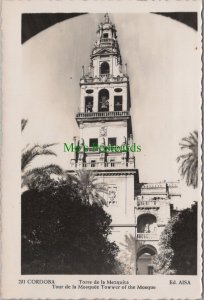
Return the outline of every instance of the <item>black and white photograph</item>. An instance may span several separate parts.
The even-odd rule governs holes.
[[[20,284],[15,289],[20,297],[57,299],[66,296],[70,299],[101,297],[155,299],[161,298],[174,299],[180,295],[193,300],[201,294],[201,146],[202,142],[201,105],[201,1],[190,1],[183,6],[178,4],[157,8],[151,5],[149,10],[141,9],[142,5],[133,5],[133,9],[125,9],[124,3],[118,2],[119,8],[103,6],[101,2],[96,10],[90,8],[89,2],[77,10],[76,5],[54,8],[56,1],[47,8],[31,0],[34,9],[29,9],[30,4],[23,2],[25,6],[20,9],[18,15],[18,30],[14,40],[19,42],[16,52],[16,65],[13,59],[4,78],[13,82],[14,89],[5,93],[3,119],[7,123],[13,121],[5,142],[3,170],[8,168],[3,174],[4,185],[2,207],[7,200],[4,213],[10,209],[11,225],[13,218],[14,233],[8,232],[3,254],[10,256],[9,245],[17,245],[15,256],[5,266],[5,275],[16,261],[16,270],[12,276]],[[15,152],[15,165],[8,159],[11,152]],[[7,51],[11,58],[16,46]],[[17,134],[15,147],[12,128]],[[11,295],[6,288],[6,274],[5,278],[5,295]],[[15,180],[9,180],[9,169]],[[9,222],[8,215],[3,221],[3,225]],[[5,37],[10,35],[5,29]],[[7,39],[3,45],[10,44]],[[12,76],[12,68],[16,69]]]

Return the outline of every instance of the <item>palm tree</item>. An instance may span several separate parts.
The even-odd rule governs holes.
[[[89,170],[85,170],[83,169],[81,170],[77,170],[75,176],[73,176],[73,180],[77,185],[79,189],[79,192],[82,198],[85,203],[89,203],[91,204],[96,203],[101,206],[103,205],[107,205],[106,200],[100,195],[105,193],[107,193],[107,187],[105,183],[99,183],[96,174],[92,172],[94,171]]]
[[[178,162],[182,161],[181,162],[179,169],[182,178],[185,178],[187,186],[193,186],[193,188],[196,188],[198,184],[198,132],[194,130],[192,134],[191,132],[188,137],[184,137],[179,144],[181,150],[187,150],[188,152],[178,156],[177,161]]]
[[[28,170],[27,169],[30,165],[33,160],[38,156],[45,155],[52,155],[57,156],[55,152],[50,149],[49,148],[57,144],[55,143],[50,143],[52,144],[47,144],[41,145],[37,144],[33,145],[27,144],[25,148],[22,150],[21,161],[22,181],[22,187],[24,186],[28,186],[31,181],[37,174],[42,174],[43,170],[48,171],[49,169],[49,173],[57,174],[58,175],[63,173],[62,169],[56,165],[52,164],[48,166],[45,166],[41,168],[36,168]],[[22,119],[21,122],[21,132],[23,132],[26,127],[28,120],[26,119]]]
[[[56,156],[56,155],[53,151],[48,148],[57,144],[53,143],[52,144],[48,144],[40,145],[37,144],[32,146],[29,144],[23,149],[21,159],[21,171],[24,172],[27,167],[28,167],[35,157],[43,155],[52,155]]]

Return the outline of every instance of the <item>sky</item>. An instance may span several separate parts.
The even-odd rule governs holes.
[[[123,64],[127,63],[128,73],[130,81],[131,109],[134,142],[141,145],[142,151],[136,154],[136,166],[139,170],[140,182],[146,182],[175,181],[180,179],[176,158],[180,154],[179,143],[182,137],[187,136],[194,130],[200,130],[200,54],[198,50],[200,46],[200,38],[198,32],[187,26],[174,20],[159,15],[149,14],[110,14],[110,19],[116,26]],[[27,143],[59,143],[54,148],[58,157],[45,157],[37,158],[33,166],[51,163],[56,163],[69,170],[70,154],[63,152],[63,142],[71,143],[73,136],[80,136],[75,118],[79,106],[80,96],[79,82],[82,64],[87,70],[90,60],[90,56],[96,37],[97,26],[103,19],[103,14],[86,14],[58,23],[36,35],[22,45],[22,118],[28,119],[28,124],[22,135],[23,145]],[[182,181],[182,191],[185,197],[185,205],[197,199],[198,192],[186,187]]]

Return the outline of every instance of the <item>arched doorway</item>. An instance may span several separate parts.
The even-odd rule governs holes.
[[[109,91],[107,89],[103,89],[99,91],[98,102],[98,111],[101,112],[105,111],[109,111]]]
[[[110,72],[110,68],[108,63],[107,62],[103,62],[100,67],[100,74],[103,75],[108,75]]]
[[[136,263],[137,269],[136,273],[139,275],[154,275],[153,259],[155,254],[157,253],[157,251],[155,247],[151,245],[144,245],[140,247],[137,253]]]

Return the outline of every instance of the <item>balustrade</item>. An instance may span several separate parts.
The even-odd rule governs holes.
[[[113,42],[113,39],[105,38],[101,38],[101,42],[107,43],[108,42]]]
[[[113,161],[115,162],[97,162],[83,163],[77,162],[79,163],[73,163],[72,161],[71,165],[72,169],[83,169],[81,168],[90,169],[109,169],[107,168],[119,169],[130,168],[128,169],[134,168],[134,164],[132,161],[131,163],[127,162],[117,162]]]
[[[136,200],[136,205],[139,207],[152,207],[157,206],[159,205],[158,200],[153,200],[153,199],[151,200]]]
[[[102,118],[105,117],[112,117],[125,116],[123,117],[127,116],[131,116],[130,115],[129,111],[110,111],[108,112],[89,112],[77,113],[76,118],[87,118],[102,117]]]
[[[96,83],[102,83],[103,81],[106,82],[127,82],[128,78],[127,79],[127,75],[119,76],[115,77],[111,76],[108,74],[103,74],[98,77],[91,77],[87,75],[85,75],[85,76],[81,78],[81,83],[91,83],[89,84]]]
[[[138,233],[136,234],[137,240],[157,240],[159,239],[157,233]]]

